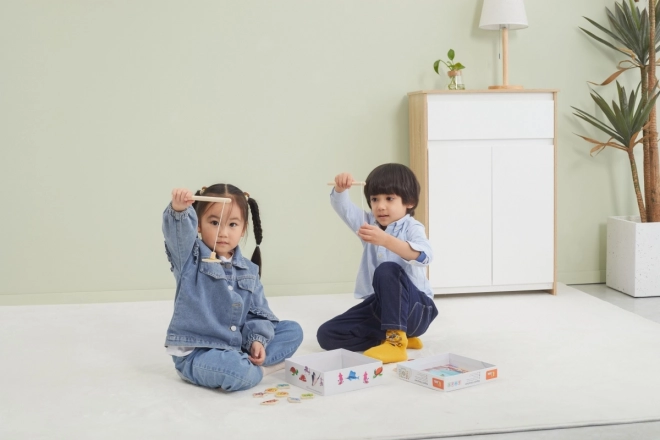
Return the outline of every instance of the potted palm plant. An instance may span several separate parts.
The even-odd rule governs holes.
[[[579,135],[588,142],[594,144],[590,154],[595,155],[608,146],[626,152],[630,164],[633,184],[640,216],[609,217],[607,227],[607,252],[606,285],[635,297],[650,296],[660,296],[660,161],[658,155],[658,137],[655,105],[658,97],[658,82],[656,78],[656,56],[660,34],[660,12],[656,6],[656,0],[649,0],[648,10],[640,11],[632,0],[624,1],[615,4],[615,12],[606,9],[610,29],[584,17],[593,25],[609,37],[610,42],[581,27],[587,35],[606,46],[626,55],[627,59],[619,63],[617,71],[599,85],[606,86],[623,73],[631,69],[640,71],[641,79],[639,86],[628,95],[624,87],[616,81],[617,100],[609,105],[603,97],[592,89],[591,96],[605,117],[605,121],[573,106],[575,115],[609,136],[609,140],[602,141]],[[639,172],[634,155],[634,148],[641,143],[643,150],[643,192],[639,180]]]

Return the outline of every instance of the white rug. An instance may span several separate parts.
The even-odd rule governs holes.
[[[436,299],[439,315],[424,339],[425,349],[408,353],[415,358],[448,351],[499,365],[497,381],[448,393],[428,389],[397,379],[392,365],[386,365],[383,384],[369,389],[291,404],[284,401],[274,407],[261,406],[250,394],[285,380],[283,371],[270,376],[254,390],[230,394],[196,387],[180,380],[162,346],[172,306],[170,302],[0,307],[0,439],[152,439],[209,438],[236,439],[252,438],[313,439],[410,439],[660,420],[660,325],[568,287],[560,285],[559,296],[537,293],[442,297]],[[298,320],[307,334],[298,354],[320,351],[314,336],[318,324],[356,303],[349,294],[316,296],[271,298],[271,307],[280,318]],[[292,394],[302,391],[292,386]]]

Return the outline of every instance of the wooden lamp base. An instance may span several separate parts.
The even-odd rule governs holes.
[[[509,85],[508,82],[508,28],[504,27],[502,30],[502,50],[503,60],[502,64],[503,68],[503,85],[493,85],[488,87],[489,89],[516,90],[520,90],[524,87],[520,85]]]

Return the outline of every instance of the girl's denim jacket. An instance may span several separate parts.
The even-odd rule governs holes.
[[[163,213],[163,229],[166,253],[176,280],[176,292],[173,315],[167,331],[165,346],[205,347],[249,352],[253,341],[259,341],[266,347],[274,336],[274,325],[279,320],[269,308],[258,273],[258,267],[243,257],[239,247],[235,248],[231,264],[202,262],[212,251],[197,236],[198,219],[193,207],[178,213],[169,205]]]

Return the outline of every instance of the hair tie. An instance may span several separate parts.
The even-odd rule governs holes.
[[[251,195],[247,192],[244,192],[244,193],[246,200],[249,200],[250,196]]]
[[[207,188],[206,186],[203,186],[200,192],[200,194],[204,194],[204,193]]]

